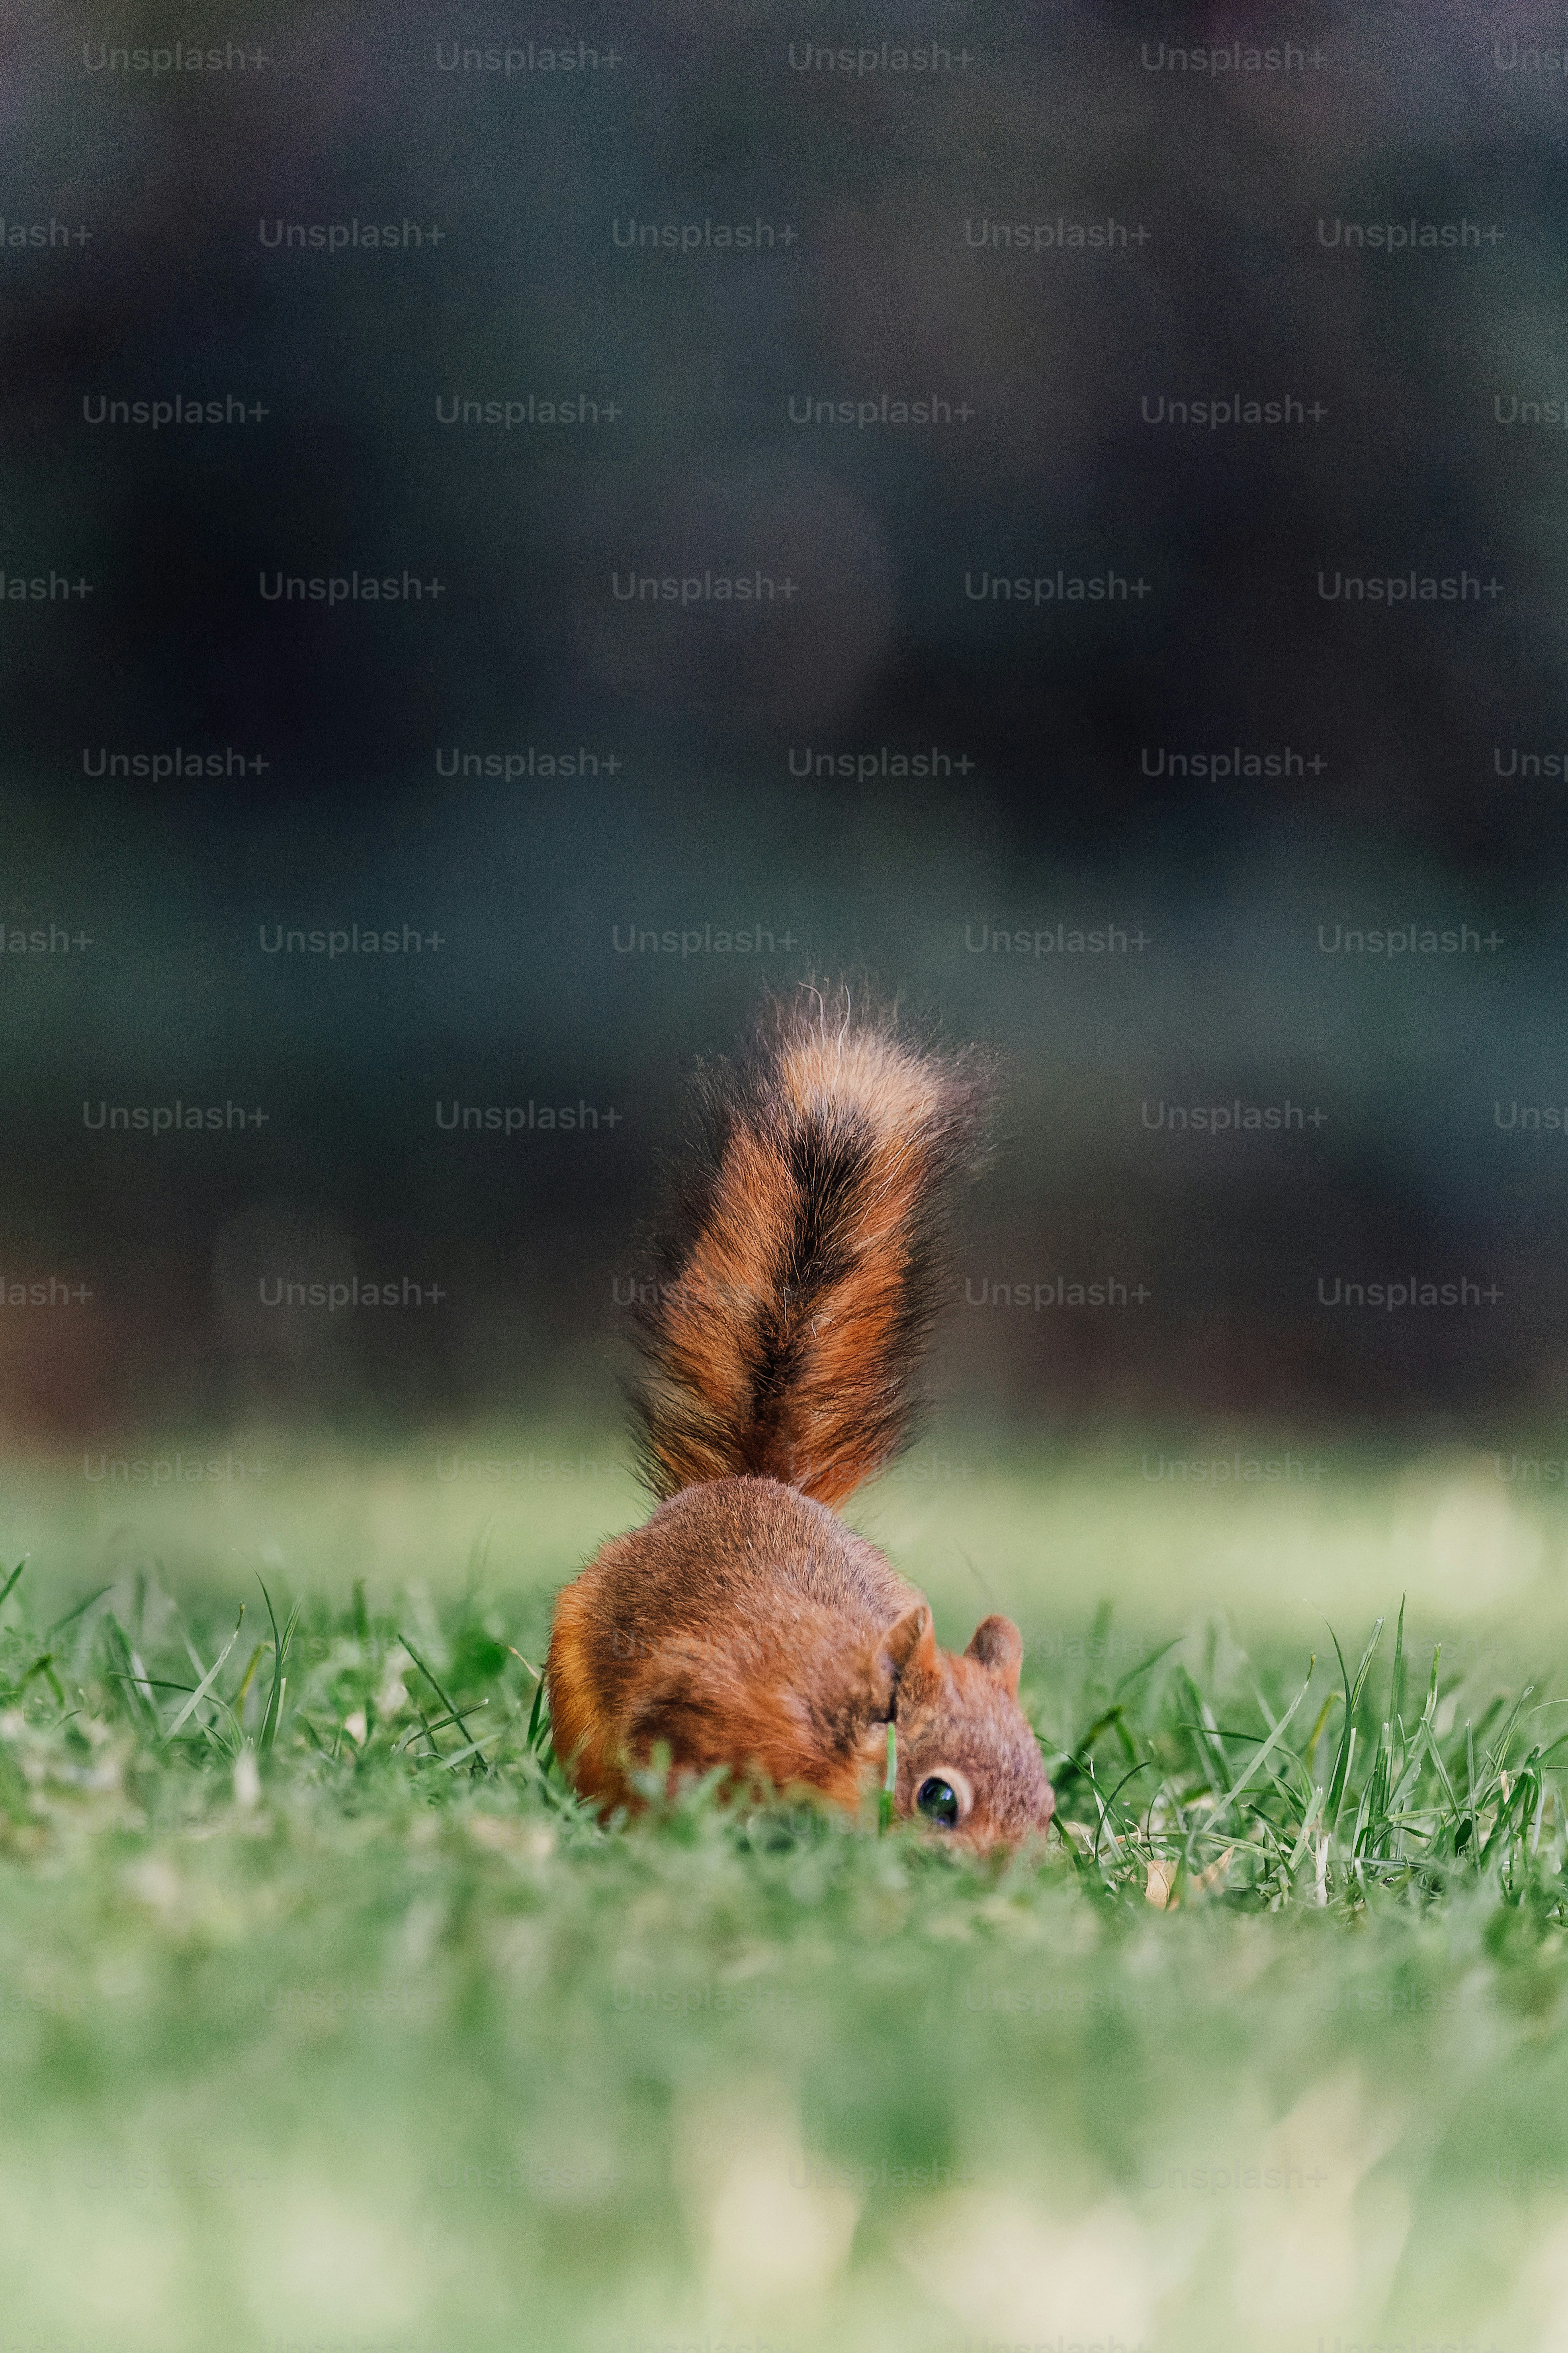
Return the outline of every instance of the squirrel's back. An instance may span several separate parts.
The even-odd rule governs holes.
[[[779,1788],[807,1782],[853,1804],[860,1778],[859,1657],[885,1628],[921,1599],[884,1558],[823,1506],[773,1481],[741,1477],[689,1488],[662,1504],[645,1526],[610,1541],[559,1600],[551,1649],[552,1735],[583,1794],[613,1800],[626,1794],[622,1757],[646,1756],[654,1739],[665,1739],[678,1761],[702,1768],[718,1760],[754,1767]]]

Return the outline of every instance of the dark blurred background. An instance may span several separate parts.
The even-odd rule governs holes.
[[[3,74],[3,1007],[2,1430],[15,1451],[141,1427],[221,1431],[259,1413],[339,1433],[616,1404],[618,1313],[691,1059],[731,1047],[764,987],[846,973],[1006,1060],[998,1154],[967,1224],[938,1386],[1026,1429],[1194,1417],[1477,1436],[1563,1403],[1564,955],[1568,90],[1552,11],[1437,5],[1311,9],[698,5],[570,11],[35,5],[10,12]],[[414,602],[289,600],[277,583],[357,575],[443,584]],[[277,1284],[352,1282],[419,1286],[398,1307],[269,1305]],[[1354,602],[1325,587],[1410,576],[1478,584],[1449,601]],[[629,581],[744,579],[773,598],[626,596]],[[223,423],[114,423],[111,403],[222,402]],[[1458,1304],[1345,1304],[1343,1284],[1459,1285]],[[1286,403],[1287,422],[1172,422],[1169,403]],[[462,422],[462,405],[533,401],[532,422]],[[246,1124],[153,1130],[176,1103]],[[1342,225],[1400,225],[1408,242],[1351,245]],[[1392,926],[1415,938],[1398,955],[1343,945]],[[713,228],[761,223],[774,241],[712,243]]]

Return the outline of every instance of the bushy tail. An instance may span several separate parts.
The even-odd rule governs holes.
[[[956,1180],[977,1161],[987,1082],[973,1053],[943,1059],[900,1039],[890,1018],[854,1009],[848,994],[808,990],[771,1008],[748,1062],[698,1074],[705,1133],[679,1198],[653,1283],[640,1285],[635,1324],[647,1369],[637,1397],[644,1473],[659,1496],[733,1473],[769,1476],[835,1505],[896,1453],[907,1428],[911,1375],[939,1298],[944,1221]]]

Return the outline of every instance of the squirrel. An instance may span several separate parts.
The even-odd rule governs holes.
[[[988,1082],[973,1053],[947,1057],[910,1043],[892,1019],[809,989],[770,1007],[746,1061],[698,1073],[701,1140],[656,1253],[659,1278],[634,1314],[645,1374],[635,1394],[641,1471],[660,1503],[646,1525],[611,1539],[556,1601],[545,1672],[555,1751],[579,1793],[605,1815],[639,1805],[630,1777],[664,1743],[677,1780],[729,1767],[731,1785],[808,1788],[853,1811],[896,1753],[895,1810],[974,1851],[1011,1844],[1048,1826],[1054,1803],[1037,1738],[1016,1701],[1023,1642],[1008,1618],[986,1616],[961,1656],[936,1645],[931,1606],[836,1509],[907,1442],[910,1378],[938,1302],[952,1195],[977,1162]]]

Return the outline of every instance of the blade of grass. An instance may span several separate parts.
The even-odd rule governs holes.
[[[897,1736],[895,1722],[889,1717],[887,1728],[887,1763],[884,1779],[879,1800],[879,1835],[885,1835],[892,1823],[897,1783]]]
[[[1185,1638],[1178,1634],[1163,1644],[1146,1660],[1142,1661],[1119,1681],[1113,1688],[1112,1698],[1118,1698],[1123,1690],[1138,1677],[1149,1671],[1157,1662]]]
[[[237,1721],[241,1716],[246,1698],[266,1649],[265,1643],[257,1643],[233,1701],[230,1704]]]
[[[109,1611],[101,1620],[106,1646],[120,1663],[111,1672],[112,1679],[124,1681],[132,1700],[132,1713],[143,1730],[157,1736],[158,1717],[146,1674],[130,1646],[129,1640],[113,1611]]]
[[[1100,1839],[1109,1833],[1112,1850],[1118,1861],[1121,1860],[1122,1842],[1117,1833],[1096,1779],[1090,1767],[1087,1778],[1099,1811],[1100,1820],[1092,1852],[1092,1861],[1098,1865]]]
[[[1342,1651],[1331,1625],[1330,1629],[1344,1683],[1345,1714],[1334,1767],[1329,1783],[1327,1809],[1336,1826],[1342,1806],[1352,1755],[1353,1751],[1353,1718],[1385,1620],[1380,1618],[1376,1622],[1352,1683],[1345,1665]]]
[[[440,1684],[430,1669],[405,1634],[399,1631],[396,1638],[434,1688],[453,1719],[462,1725],[464,1731],[468,1731],[463,1715]]]
[[[530,1751],[536,1751],[538,1747],[545,1694],[544,1680],[541,1675],[536,1688],[527,1730],[526,1745]]]
[[[1356,1728],[1352,1725],[1342,1754],[1343,1774],[1340,1780],[1339,1802],[1334,1809],[1329,1822],[1329,1837],[1331,1843],[1338,1832],[1339,1821],[1354,1753],[1357,1737]]]
[[[112,1588],[105,1585],[88,1596],[50,1626],[46,1631],[46,1639],[50,1641],[79,1617]]]
[[[1095,1741],[1122,1716],[1121,1705],[1115,1705],[1100,1715],[1074,1748],[1065,1753],[1064,1759],[1067,1772],[1059,1774],[1058,1786],[1065,1786],[1066,1782],[1075,1778],[1091,1778],[1089,1753]]]
[[[1312,1831],[1321,1813],[1325,1794],[1322,1785],[1314,1785],[1311,1801],[1304,1818],[1300,1831],[1286,1868],[1292,1878],[1306,1852]]]
[[[1526,1703],[1532,1695],[1535,1685],[1528,1684],[1519,1695],[1502,1730],[1489,1753],[1495,1768],[1501,1769],[1508,1746],[1512,1738]]]
[[[18,1697],[34,1678],[41,1675],[47,1680],[60,1706],[64,1705],[65,1694],[53,1670],[53,1653],[46,1652],[39,1656],[25,1672],[16,1689]]]
[[[173,1739],[208,1692],[237,1641],[243,1620],[245,1606],[242,1602],[234,1632],[214,1664],[193,1692],[164,1736],[165,1741]]]
[[[1194,1744],[1200,1763],[1208,1774],[1211,1786],[1223,1791],[1232,1785],[1234,1778],[1222,1746],[1212,1712],[1189,1671],[1184,1666],[1178,1670],[1178,1677],[1184,1689],[1189,1704],[1202,1729],[1200,1734],[1194,1734]]]
[[[1310,1684],[1304,1683],[1300,1690],[1238,1780],[1226,1791],[1200,1826],[1205,1834],[1213,1831],[1215,1824],[1259,1774],[1268,1756],[1278,1745],[1306,1696]]]
[[[1310,1778],[1314,1774],[1316,1750],[1332,1707],[1341,1702],[1341,1694],[1331,1692],[1325,1698],[1315,1723],[1306,1743],[1303,1760]]]
[[[1122,1788],[1142,1772],[1157,1769],[1153,1759],[1146,1759],[1134,1766],[1116,1786],[1110,1794],[1108,1803],[1114,1804]]]
[[[287,1683],[284,1669],[289,1646],[300,1612],[301,1604],[297,1600],[292,1606],[280,1637],[269,1595],[264,1582],[259,1577],[274,1634],[274,1675],[258,1739],[258,1752],[263,1755],[269,1754],[274,1745],[280,1722],[282,1704]]]
[[[471,1757],[476,1757],[481,1748],[502,1737],[502,1730],[499,1729],[470,1743],[463,1748],[440,1759],[446,1769],[450,1770]]]
[[[452,1724],[461,1720],[454,1715],[435,1719],[429,1728],[433,1732],[447,1727]],[[477,1704],[471,1712],[478,1713],[488,1707],[490,1702],[487,1699]]]

